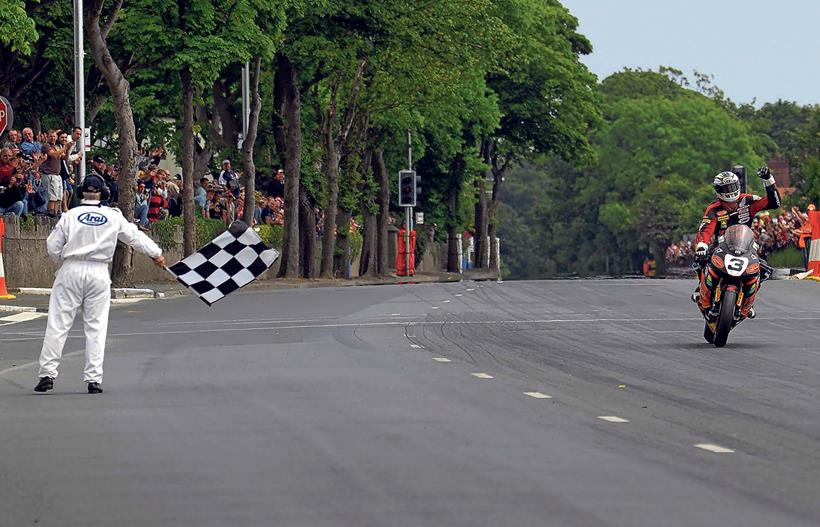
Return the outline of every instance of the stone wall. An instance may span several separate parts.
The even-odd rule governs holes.
[[[2,242],[2,253],[7,285],[9,288],[26,287],[51,287],[55,274],[59,267],[48,255],[45,241],[57,220],[45,217],[34,217],[35,222],[33,230],[22,230],[18,222],[18,218],[13,216],[4,216],[5,232]]]

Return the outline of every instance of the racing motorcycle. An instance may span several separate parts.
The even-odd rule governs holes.
[[[752,229],[745,225],[735,225],[728,228],[718,240],[718,245],[712,253],[709,261],[713,270],[719,275],[719,282],[714,294],[711,307],[705,314],[704,338],[718,348],[725,346],[730,331],[745,319],[739,312],[743,301],[743,282],[748,280],[754,275],[760,273],[757,289],[770,277],[773,269],[756,254],[758,248]]]

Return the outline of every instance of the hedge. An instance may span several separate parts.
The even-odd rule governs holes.
[[[176,246],[174,235],[177,226],[184,228],[184,221],[182,217],[171,217],[167,219],[158,221],[151,225],[151,233],[154,240],[164,249],[169,249]],[[197,214],[196,221],[196,247],[202,247],[227,229],[223,221],[206,218]]]

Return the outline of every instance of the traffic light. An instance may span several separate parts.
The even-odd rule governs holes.
[[[406,207],[415,207],[417,200],[417,191],[418,187],[417,183],[419,178],[413,170],[402,170],[399,174],[399,187],[398,200],[399,206]]]

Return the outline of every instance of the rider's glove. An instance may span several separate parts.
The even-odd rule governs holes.
[[[773,174],[770,169],[766,166],[763,166],[757,170],[757,175],[762,179],[766,180],[773,176]]]
[[[708,250],[708,245],[703,242],[699,242],[696,246],[695,251],[695,257],[702,260],[706,258]]]

